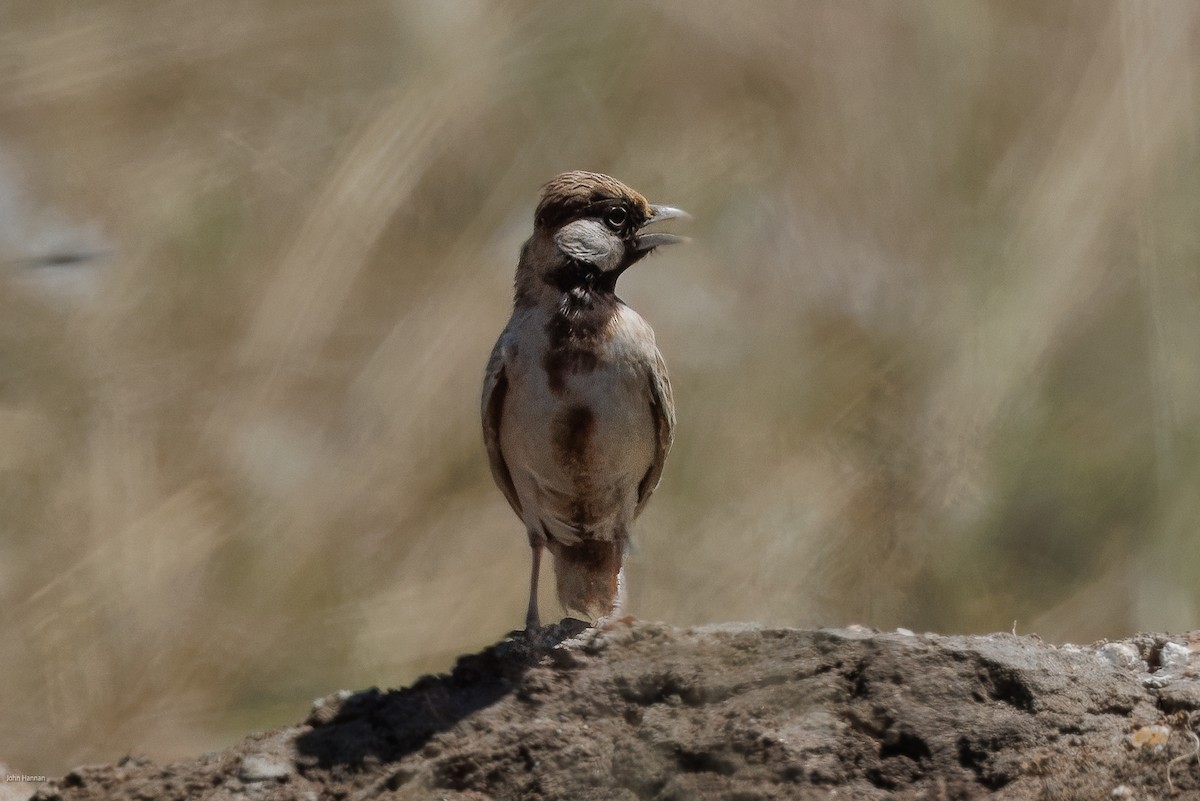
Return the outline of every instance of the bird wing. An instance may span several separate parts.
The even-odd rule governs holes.
[[[505,368],[507,349],[507,330],[498,340],[492,352],[486,369],[482,397],[481,409],[483,433],[493,479],[519,517],[522,511],[509,469],[503,455],[500,440],[500,431],[504,405],[508,388],[508,381]]]
[[[667,456],[672,444],[675,425],[675,411],[672,391],[665,363],[660,353],[655,349],[654,360],[648,371],[650,402],[650,409],[657,437],[655,455],[650,467],[639,484],[637,505],[635,509],[635,515],[640,513],[660,480]]]

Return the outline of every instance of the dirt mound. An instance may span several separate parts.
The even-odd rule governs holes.
[[[450,674],[423,678],[407,689],[338,694],[318,702],[305,723],[253,736],[225,752],[163,767],[139,760],[76,771],[41,790],[36,799],[71,801],[102,799],[554,799],[965,799],[991,794],[1008,799],[1200,798],[1200,683],[1196,675],[1200,637],[1142,636],[1122,643],[1056,647],[1026,636],[949,637],[849,630],[768,630],[750,626],[721,626],[683,630],[649,623],[622,623],[597,633],[563,625],[551,627],[539,644],[515,637],[460,660]]]

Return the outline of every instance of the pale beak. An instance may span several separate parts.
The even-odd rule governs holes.
[[[661,246],[689,242],[689,238],[669,233],[654,232],[637,235],[635,249],[640,252],[648,251]],[[672,219],[691,220],[693,216],[682,210],[674,207],[659,205],[650,205],[652,216],[643,224],[642,228]]]

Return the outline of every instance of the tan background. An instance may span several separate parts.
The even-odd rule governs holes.
[[[299,719],[311,697],[343,687],[400,686],[521,624],[528,557],[522,530],[489,478],[476,418],[483,362],[508,313],[511,274],[541,183],[563,169],[598,168],[695,215],[695,245],[653,257],[622,280],[622,296],[655,324],[677,388],[679,436],[630,569],[632,612],[680,624],[745,619],[772,625],[861,624],[954,632],[1010,629],[1070,640],[1200,625],[1200,267],[1200,170],[1197,102],[1200,5],[1178,2],[817,3],[180,2],[3,2],[0,12],[0,757],[15,771],[52,773],[131,752],[166,758],[224,745],[249,730]]]

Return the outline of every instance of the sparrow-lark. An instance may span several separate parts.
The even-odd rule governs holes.
[[[578,171],[560,175],[544,186],[532,234],[523,247],[516,272],[514,310],[493,351],[487,367],[482,400],[483,430],[493,478],[526,528],[533,555],[526,631],[539,628],[537,597],[540,557],[545,546],[554,557],[558,596],[562,606],[592,622],[615,613],[623,592],[623,564],[632,525],[658,483],[672,442],[675,418],[671,387],[651,327],[614,294],[617,277],[657,247],[685,240],[675,234],[642,232],[646,225],[688,215],[673,207],[650,205],[642,195],[607,175]]]

